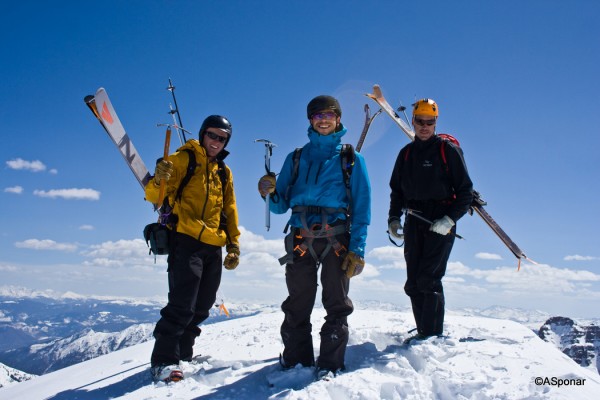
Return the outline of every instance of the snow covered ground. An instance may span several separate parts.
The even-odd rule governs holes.
[[[597,399],[600,392],[600,376],[581,367],[549,343],[544,342],[525,326],[508,320],[454,315],[447,316],[446,326],[447,338],[436,338],[408,347],[402,346],[402,339],[414,325],[411,313],[373,309],[357,310],[349,317],[350,341],[346,356],[347,371],[330,381],[315,381],[312,368],[298,368],[287,371],[279,370],[277,358],[281,348],[279,333],[282,314],[278,309],[268,309],[255,315],[206,325],[194,351],[211,358],[199,364],[183,363],[186,380],[169,384],[151,382],[148,362],[154,341],[134,346],[23,382],[0,389],[0,399],[132,399],[327,399]],[[315,308],[313,319],[315,348],[318,349],[318,332],[325,311]],[[542,384],[535,384],[541,378]]]

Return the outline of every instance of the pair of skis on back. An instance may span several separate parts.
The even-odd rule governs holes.
[[[143,190],[150,179],[151,175],[141,157],[120,121],[112,105],[104,88],[99,88],[94,95],[85,96],[84,100],[86,104],[100,123],[114,144],[115,144]],[[215,306],[229,318],[230,314],[224,303],[224,300],[218,291]],[[185,130],[176,124],[172,125],[177,129]],[[155,205],[155,209],[158,210],[162,201]],[[169,81],[170,85],[169,90],[175,89]],[[167,144],[164,149],[168,149]],[[165,124],[158,124],[161,126]]]
[[[474,198],[471,207],[471,214],[474,212],[481,217],[488,226],[498,237],[513,254],[518,260],[518,269],[520,269],[520,263],[523,258],[535,264],[535,262],[528,258],[520,248],[508,235],[483,207],[487,203],[483,200],[478,192],[474,191]],[[408,137],[411,141],[415,141],[415,133],[408,123],[399,116],[391,105],[386,100],[379,85],[374,85],[373,92],[365,95],[381,106],[379,112],[384,111],[400,128]],[[376,114],[371,117],[369,115],[368,106],[365,106],[366,118],[365,127],[358,144],[362,144],[368,128]]]
[[[95,95],[88,95],[83,99],[118,149],[140,185],[144,188],[151,176],[139,153],[134,146],[122,125],[112,105],[104,88],[99,88]],[[384,97],[379,85],[374,85],[373,92],[365,95],[378,104],[380,108],[376,113],[371,116],[368,105],[365,105],[365,124],[355,150],[360,152],[370,126],[376,116],[384,112],[395,122],[411,141],[414,141],[415,135],[409,124],[400,117]],[[484,221],[519,261],[519,269],[521,260],[525,259],[533,263],[525,254],[483,207],[486,203],[480,196],[478,192],[474,192],[474,199],[471,205],[471,210],[481,217]]]

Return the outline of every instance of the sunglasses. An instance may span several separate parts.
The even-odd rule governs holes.
[[[423,125],[432,126],[436,124],[436,119],[430,119],[426,120],[415,117],[414,119],[414,123],[420,126],[425,126]]]
[[[311,119],[321,120],[325,120],[325,119],[329,120],[331,119],[335,119],[337,116],[338,115],[333,112],[326,112],[322,113],[316,113],[311,116]]]
[[[214,133],[210,131],[206,131],[205,133],[210,139],[220,141],[218,142],[224,143],[227,141],[228,137],[221,136]]]

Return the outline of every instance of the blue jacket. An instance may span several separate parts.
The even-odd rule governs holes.
[[[342,146],[341,139],[347,131],[343,126],[340,131],[327,135],[321,135],[309,127],[308,132],[309,142],[303,148],[299,164],[297,179],[286,199],[285,194],[291,180],[293,171],[293,151],[286,158],[276,183],[276,191],[270,203],[270,209],[273,213],[282,214],[295,206],[315,206],[333,208],[347,208],[349,203],[341,166],[340,151]],[[370,209],[371,189],[364,158],[357,152],[350,180],[352,201],[351,220],[351,234],[349,246],[349,250],[364,257],[367,233],[367,228],[370,223],[371,214]],[[337,220],[346,220],[346,214],[339,212],[328,216],[329,225]],[[298,214],[292,214],[288,224],[293,227],[303,227]],[[321,215],[307,215],[309,225],[321,222]]]

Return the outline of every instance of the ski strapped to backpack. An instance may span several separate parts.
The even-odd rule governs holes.
[[[286,236],[285,241],[286,255],[279,259],[280,265],[292,264],[294,251],[303,256],[308,251],[319,264],[332,248],[338,257],[346,253],[348,249],[336,240],[336,235],[347,232],[351,222],[352,206],[352,200],[350,180],[356,156],[352,144],[342,144],[340,151],[340,163],[348,200],[348,208],[340,208],[313,206],[294,206],[291,214],[300,214],[302,226],[296,233],[292,232]],[[293,167],[290,182],[285,191],[284,198],[289,201],[292,188],[298,177],[301,154],[303,148],[296,148],[293,155]],[[327,223],[327,215],[336,213],[345,213],[346,223],[332,226]],[[324,238],[328,239],[328,244],[319,258],[313,248],[312,243],[316,238]],[[321,223],[309,227],[307,221],[306,214],[321,214]],[[302,240],[301,244],[294,246],[294,238]],[[289,223],[285,225],[284,233],[288,233]]]

